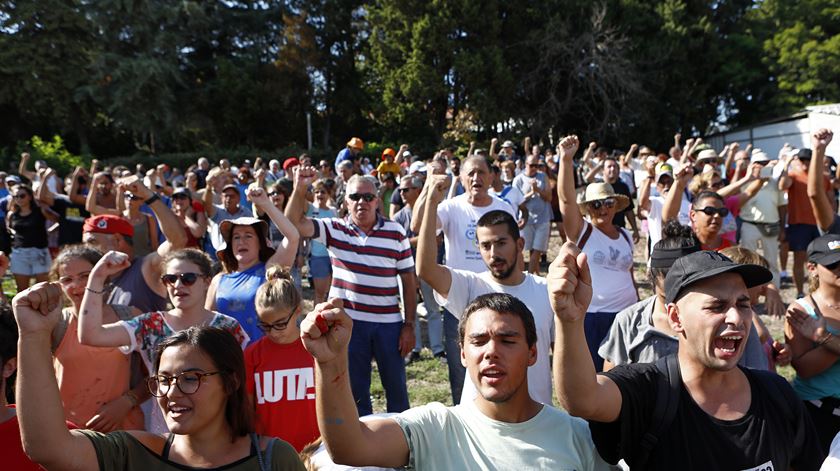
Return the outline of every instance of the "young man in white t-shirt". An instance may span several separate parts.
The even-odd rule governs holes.
[[[529,369],[529,389],[533,398],[539,402],[552,404],[552,395],[549,357],[554,324],[547,293],[547,286],[544,278],[523,272],[521,264],[524,241],[514,218],[507,212],[496,210],[484,214],[477,222],[476,239],[486,270],[480,273],[455,268],[436,263],[435,234],[431,222],[436,212],[436,206],[443,199],[444,185],[440,184],[429,191],[418,240],[416,260],[418,275],[434,289],[436,301],[459,320],[467,305],[480,295],[491,293],[508,293],[529,304],[537,327],[537,339],[538,360]],[[461,396],[461,402],[468,402],[476,397],[476,389],[466,381]]]
[[[460,361],[467,366],[471,381],[479,391],[476,399],[449,408],[437,402],[410,409],[392,417],[361,421],[357,414],[346,372],[348,361],[347,347],[352,333],[352,319],[343,312],[338,299],[321,304],[308,314],[301,326],[305,348],[316,358],[316,395],[319,428],[330,455],[336,463],[354,466],[373,466],[397,468],[408,466],[417,470],[505,469],[557,469],[602,470],[611,469],[598,454],[585,422],[531,399],[528,387],[528,366],[538,361],[537,334],[532,315],[522,301],[504,293],[493,293],[481,296],[468,306],[459,325]]]
[[[673,169],[670,164],[656,164],[652,161],[645,164],[649,176],[641,183],[639,195],[639,208],[647,218],[649,235],[648,242],[649,253],[653,246],[660,240],[663,223],[662,211],[666,195],[674,181]],[[678,219],[681,224],[690,226],[690,216],[691,204],[688,198],[682,198]],[[653,182],[659,195],[651,196]]]
[[[447,266],[479,273],[487,270],[475,241],[476,223],[481,216],[492,210],[503,210],[515,217],[515,211],[508,203],[489,194],[492,178],[488,163],[483,157],[474,156],[466,159],[462,163],[459,175],[460,182],[466,192],[437,205],[435,228],[443,233],[446,251],[445,261]],[[465,370],[458,359],[459,353],[457,342],[457,319],[446,309],[443,313],[444,340],[449,372],[450,387],[454,403],[457,404],[460,400]],[[418,234],[430,188],[441,186],[447,187],[448,175],[428,175],[426,185],[414,206],[411,229]]]

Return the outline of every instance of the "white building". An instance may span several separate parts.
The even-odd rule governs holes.
[[[811,147],[811,133],[821,128],[828,128],[835,132],[835,136],[827,150],[827,155],[834,157],[836,161],[840,160],[840,103],[824,105],[809,106],[805,110],[786,116],[748,126],[741,127],[712,134],[703,139],[714,148],[720,151],[727,143],[738,142],[743,150],[750,143],[756,148],[760,148],[772,158],[776,157],[785,143],[789,143],[795,149]]]

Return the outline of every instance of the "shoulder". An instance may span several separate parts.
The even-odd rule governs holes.
[[[421,406],[412,408],[389,418],[393,420],[404,429],[413,426],[435,426],[433,425],[443,426],[446,422],[448,417],[456,413],[456,407],[448,407],[439,402],[432,402]]]
[[[661,374],[655,364],[645,363],[634,363],[617,366],[606,372],[598,373],[613,381],[617,385],[624,395],[627,390],[643,389],[655,386]]]

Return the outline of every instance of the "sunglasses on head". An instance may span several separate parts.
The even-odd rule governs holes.
[[[167,285],[174,286],[179,278],[184,286],[192,286],[196,282],[200,275],[196,273],[183,273],[179,274],[165,274],[161,276],[161,281]]]
[[[367,202],[372,202],[377,196],[372,193],[354,193],[347,195],[349,199],[355,202],[362,200],[362,199]]]
[[[588,204],[592,209],[597,210],[601,208],[602,206],[606,208],[613,208],[616,204],[616,200],[613,198],[607,198],[602,200],[597,200],[589,202]]]
[[[695,209],[695,211],[702,212],[708,216],[713,216],[716,214],[721,217],[725,217],[729,215],[729,211],[726,207],[721,208],[717,208],[708,206],[701,209]]]

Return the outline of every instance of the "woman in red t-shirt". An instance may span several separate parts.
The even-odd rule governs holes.
[[[301,310],[301,296],[292,279],[290,272],[276,265],[268,269],[266,275],[267,281],[260,286],[256,294],[255,304],[259,321],[258,326],[266,335],[248,347],[245,352],[247,387],[255,406],[257,421],[256,429],[259,434],[278,437],[290,443],[297,451],[301,451],[304,446],[319,437],[315,406],[314,359],[303,346],[297,321]]]

